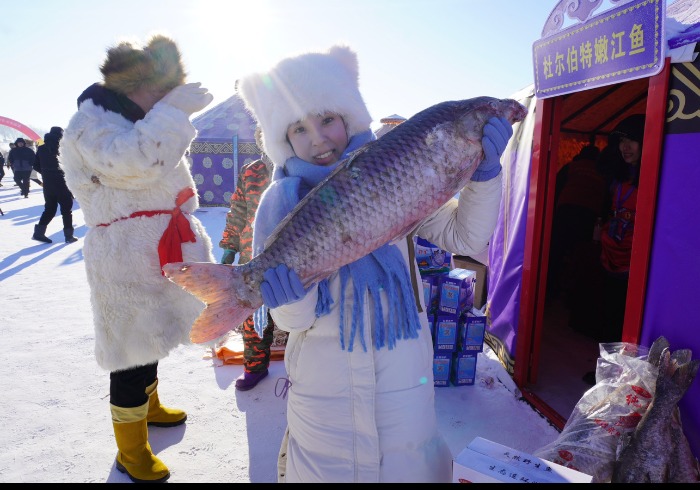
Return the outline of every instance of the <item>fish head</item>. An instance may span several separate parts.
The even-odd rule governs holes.
[[[527,114],[527,109],[521,104],[515,100],[511,99],[501,99],[484,96],[454,102],[455,119],[462,137],[470,141],[481,141],[483,134],[483,128],[490,119],[494,117],[503,117],[512,124],[519,122],[524,120]]]
[[[427,111],[434,119],[435,123],[426,134],[426,146],[432,148],[433,153],[445,155],[442,172],[452,180],[455,185],[455,190],[461,189],[484,158],[482,143],[484,127],[492,117],[503,117],[512,124],[523,121],[527,114],[527,109],[520,103],[512,99],[502,99],[483,96],[470,99],[444,102]],[[403,124],[395,129],[400,129]]]

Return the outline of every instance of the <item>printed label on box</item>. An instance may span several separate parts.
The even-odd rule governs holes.
[[[472,352],[483,352],[484,338],[486,327],[486,316],[476,316],[470,312],[463,316],[460,321],[459,333],[458,350]]]
[[[420,272],[446,272],[450,269],[452,261],[452,254],[446,251],[441,249],[430,242],[420,237],[416,237],[415,248],[415,256]]]
[[[473,295],[476,276],[476,272],[462,269],[453,269],[446,275],[441,276],[439,287],[438,311],[455,315],[459,315],[473,307]]]
[[[452,366],[451,380],[453,384],[458,386],[467,385],[473,385],[475,381],[476,373],[477,353],[456,353],[453,355]]]
[[[534,456],[529,454],[488,440],[477,436],[453,461],[453,482],[487,483],[492,482],[527,483],[591,483],[593,477],[583,473]]]
[[[457,317],[450,315],[437,315],[435,321],[435,331],[434,350],[442,352],[454,352],[457,348],[458,322]]]
[[[434,354],[433,363],[434,386],[449,386],[450,382],[449,382],[451,363],[451,355]]]

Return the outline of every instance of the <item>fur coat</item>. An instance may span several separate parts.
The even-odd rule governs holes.
[[[196,189],[185,154],[196,133],[186,113],[160,101],[140,120],[134,123],[115,112],[108,111],[86,99],[65,130],[61,146],[60,162],[69,188],[80,204],[88,230],[85,237],[83,254],[91,295],[95,333],[95,351],[98,364],[105,370],[118,371],[155,362],[167,356],[172,349],[189,341],[189,332],[192,324],[204,307],[203,303],[164,277],[159,263],[158,244],[171,219],[170,214],[130,217],[135,212],[173,210],[178,193],[186,188]],[[193,214],[198,207],[196,193],[180,207],[197,241],[182,243],[183,261],[214,262],[211,241],[201,223]]]

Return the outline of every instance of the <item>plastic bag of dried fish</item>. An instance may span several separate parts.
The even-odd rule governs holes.
[[[650,348],[628,343],[600,343],[600,356],[597,362],[596,375],[596,385],[587,391],[577,403],[557,440],[532,453],[536,456],[591,475],[594,483],[607,483],[611,481],[618,443],[621,436],[633,431],[652,401],[655,385],[661,346],[656,343]]]

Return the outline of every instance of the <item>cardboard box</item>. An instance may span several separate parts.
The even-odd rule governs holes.
[[[450,386],[450,379],[451,362],[452,358],[451,354],[441,354],[435,353],[433,361],[434,387],[440,387]]]
[[[486,328],[486,317],[484,316],[475,314],[474,309],[461,317],[459,324],[459,330],[457,348],[459,351],[476,353],[483,351],[484,339]]]
[[[435,333],[434,340],[434,351],[437,353],[443,353],[450,354],[457,350],[457,344],[459,324],[459,317],[448,314],[437,314],[435,317],[435,324],[434,329]]]
[[[450,270],[452,263],[452,254],[439,248],[428,241],[420,237],[416,237],[415,242],[415,258],[418,266],[421,273],[426,272],[446,272]]]
[[[437,309],[440,277],[441,274],[427,274],[421,273],[421,279],[423,288],[424,300],[428,314],[434,314]]]
[[[488,268],[486,265],[468,256],[455,255],[453,258],[454,267],[475,271],[476,275],[476,280],[474,292],[474,307],[481,310],[487,299],[487,290]]]
[[[453,483],[592,483],[592,476],[574,470],[536,457],[527,453],[496,443],[477,436],[453,461]]]
[[[456,386],[473,385],[475,381],[476,373],[477,353],[455,352],[453,355],[451,369],[451,377],[450,377],[452,384]]]
[[[474,290],[476,279],[476,272],[469,270],[459,268],[451,269],[448,274],[440,276],[438,307],[438,314],[446,313],[458,316],[464,312],[472,308],[474,299]]]

